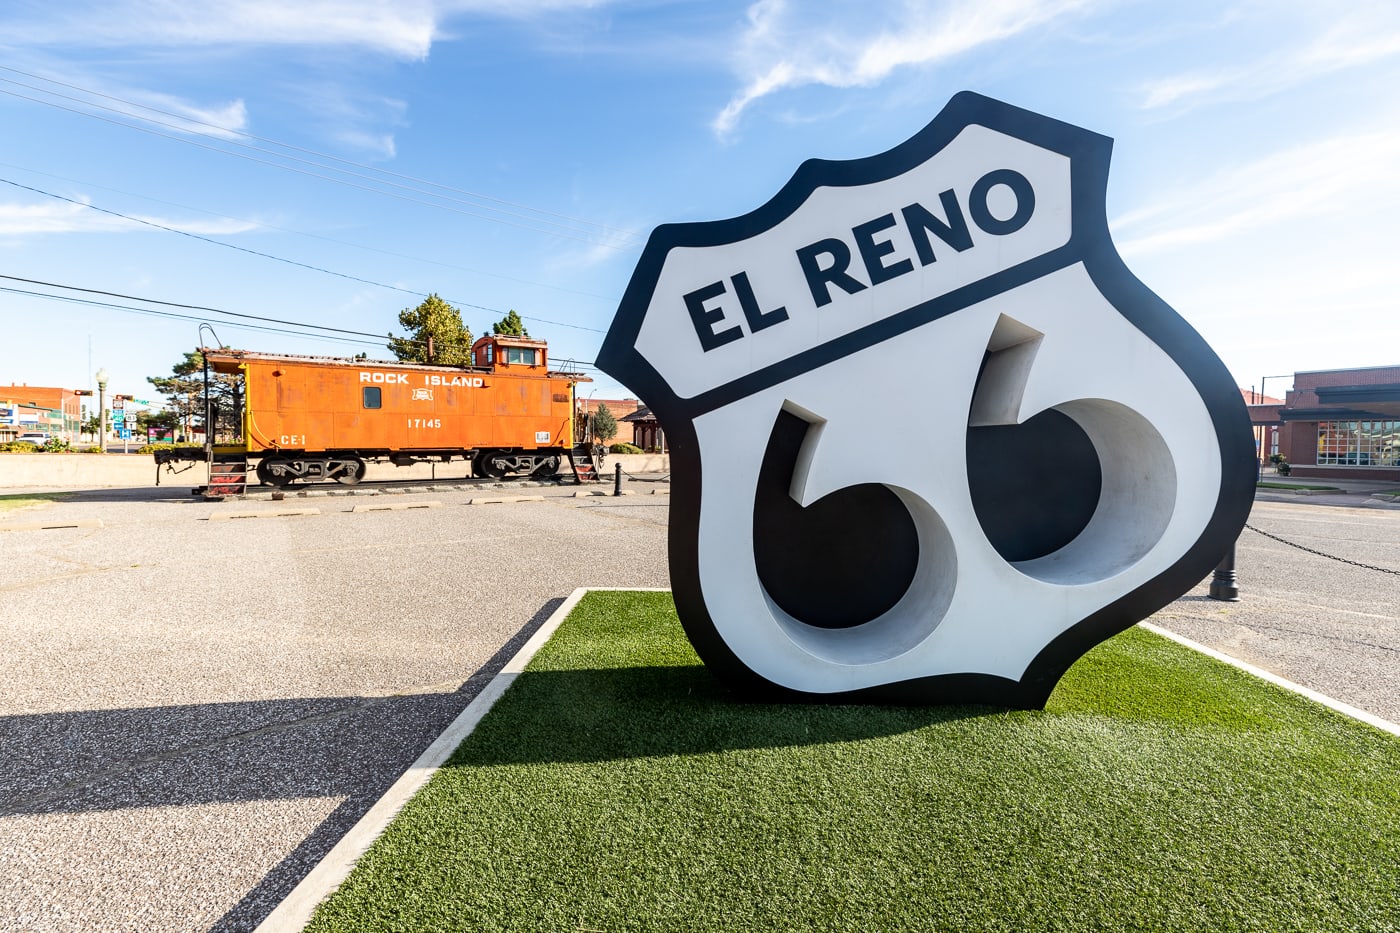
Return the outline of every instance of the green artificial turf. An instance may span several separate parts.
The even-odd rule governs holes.
[[[1351,931],[1400,931],[1400,741],[1143,630],[1126,631],[1083,657],[1056,689],[1045,711],[742,703],[728,697],[696,659],[675,618],[668,594],[597,592],[589,594],[445,767],[403,811],[314,918],[308,931],[807,931]]]

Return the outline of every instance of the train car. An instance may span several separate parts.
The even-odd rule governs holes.
[[[575,446],[575,384],[590,379],[580,373],[550,370],[545,340],[491,334],[473,344],[473,366],[456,366],[282,355],[227,349],[202,349],[211,371],[233,377],[239,429],[237,443],[215,443],[210,452],[212,485],[214,461],[243,457],[245,474],[251,467],[262,483],[281,487],[295,480],[333,480],[350,485],[361,481],[369,461],[389,461],[401,466],[425,460],[470,459],[474,475],[498,478],[513,474],[552,475]]]

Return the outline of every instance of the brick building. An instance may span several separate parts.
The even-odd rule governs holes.
[[[643,406],[638,399],[608,399],[578,398],[576,412],[578,420],[578,436],[583,438],[590,417],[600,405],[605,405],[610,413],[618,424],[618,434],[609,443],[628,441],[623,435],[626,427],[623,423],[623,419]]]
[[[0,385],[0,442],[10,441],[20,433],[40,431],[71,440],[75,440],[81,427],[82,408],[81,398],[74,390],[48,387],[33,387],[25,385]]]
[[[1279,451],[1292,467],[1292,476],[1321,478],[1400,481],[1400,365],[1354,369],[1296,372],[1293,387],[1282,404],[1263,403],[1248,406],[1257,432],[1277,429]]]

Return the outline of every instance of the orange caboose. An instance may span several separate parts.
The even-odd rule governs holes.
[[[241,399],[240,443],[216,447],[219,454],[242,453],[263,483],[281,486],[297,479],[331,479],[354,484],[364,475],[366,461],[387,460],[401,466],[421,460],[471,459],[473,474],[500,477],[511,473],[552,474],[574,446],[574,385],[589,378],[578,373],[549,370],[546,341],[494,334],[479,339],[473,346],[473,366],[455,366],[281,355],[222,349],[203,349],[211,370],[236,377],[235,396]]]

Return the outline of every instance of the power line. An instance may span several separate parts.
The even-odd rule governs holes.
[[[57,295],[23,289],[0,286],[0,292],[55,301],[173,319],[202,323],[209,323],[206,318],[196,316],[121,305],[113,303],[64,295]],[[288,335],[305,338],[313,337],[347,343],[383,346],[383,340],[371,341],[354,338],[307,334],[303,332],[271,327],[263,325],[234,322],[221,322],[235,328],[270,333]]]
[[[390,336],[237,312],[206,306],[148,298],[110,291],[62,284],[0,273],[0,279],[33,285],[193,311],[199,311],[263,323],[259,324],[225,321],[230,326],[263,332],[384,347]],[[92,299],[0,286],[2,292],[147,315],[199,322],[208,322],[204,317],[123,305]],[[299,331],[267,326],[267,324],[280,324],[304,329]],[[427,342],[395,337],[408,344],[422,346]],[[600,372],[593,364],[574,363],[582,368]],[[329,333],[305,334],[305,330],[325,331]]]
[[[401,259],[428,264],[444,268],[583,297],[612,301],[610,297],[590,292],[483,270],[419,256],[415,256],[344,240],[241,217],[237,217],[202,208],[140,194],[11,163],[0,162],[0,168],[9,168],[35,175],[135,198],[153,203],[195,212],[260,228]]]
[[[125,122],[1,88],[0,93],[17,98],[196,147],[329,182],[422,205],[549,235],[557,236],[621,251],[639,248],[641,242],[634,238],[632,242],[620,245],[599,238],[598,234],[545,219],[530,217],[421,190],[410,186],[324,165],[305,159],[230,140],[224,140],[230,145],[358,178],[380,185],[386,185],[440,200],[424,200],[276,162]],[[162,121],[130,114],[111,108],[0,78],[0,82],[16,85],[92,107],[184,132],[184,128]],[[448,201],[517,218],[528,223],[519,223],[452,206],[441,201]]]
[[[168,116],[189,124],[206,127],[221,133],[261,142],[383,175],[464,195],[476,199],[504,205],[548,217],[554,217],[576,225],[595,228],[609,235],[638,240],[645,238],[638,232],[535,207],[521,203],[365,164],[308,148],[226,127],[73,84],[0,64],[1,70],[147,111]],[[101,106],[19,82],[0,79],[15,85],[90,106]],[[118,113],[122,112],[111,108],[101,108]]]
[[[382,335],[307,323],[272,318],[230,311],[211,307],[147,298],[109,291],[68,285],[4,274],[0,274],[1,279],[90,294],[189,310],[201,311],[246,319],[338,333],[375,338],[381,342],[388,337]],[[423,343],[405,339],[409,343]]]
[[[177,234],[210,244],[313,271],[426,299],[429,294],[336,271],[240,246],[104,208],[5,178],[0,178],[0,182],[18,188],[135,223]],[[521,314],[522,318],[552,325],[600,333],[605,333],[600,329],[550,320]],[[507,313],[498,309],[448,298],[451,303],[495,314]]]
[[[439,202],[415,198],[290,166],[177,136],[74,109],[0,88],[0,93],[26,100],[130,129],[263,165],[407,202],[440,209],[463,215],[517,227],[537,233],[541,233],[614,249],[623,248],[596,240],[555,230],[546,230],[485,215]]]

